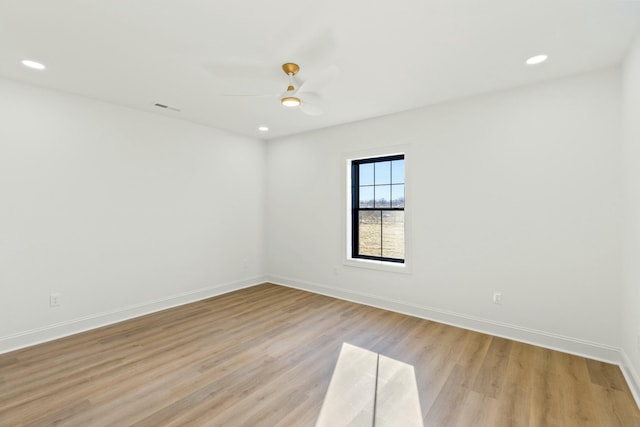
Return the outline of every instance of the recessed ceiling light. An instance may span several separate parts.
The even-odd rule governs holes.
[[[529,65],[534,65],[539,64],[547,60],[548,56],[544,54],[540,54],[542,55],[537,55],[529,58],[526,60],[526,64]]]
[[[258,130],[262,132],[266,132],[270,129],[266,126],[261,126],[257,128],[259,129]]]
[[[47,67],[41,63],[32,60],[28,60],[26,59],[21,61],[24,66],[34,69],[39,70],[43,70]]]

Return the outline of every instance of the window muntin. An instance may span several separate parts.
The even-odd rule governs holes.
[[[405,257],[405,248],[404,209],[405,205],[404,176],[404,155],[395,155],[391,156],[378,157],[354,160],[351,162],[352,204],[351,208],[352,258],[357,258],[399,263],[404,263]]]

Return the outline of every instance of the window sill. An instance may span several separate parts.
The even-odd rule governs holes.
[[[342,262],[346,266],[382,271],[404,274],[411,274],[411,270],[405,259],[405,263],[398,263],[364,259],[352,258],[348,258]]]

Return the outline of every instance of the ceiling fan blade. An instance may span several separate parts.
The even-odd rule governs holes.
[[[313,92],[306,92],[304,93],[300,92],[299,95],[302,99],[308,103],[316,105],[318,105],[322,104],[322,98],[319,93]]]
[[[226,60],[214,62],[210,61],[202,63],[203,67],[212,78],[210,85],[213,90],[221,94],[221,96],[252,96],[257,95],[262,96],[272,92],[282,80],[282,75],[268,62],[237,59]]]
[[[280,73],[274,69],[270,61],[261,61],[239,58],[229,58],[231,59],[220,61],[203,61],[202,65],[207,72],[213,76],[222,80],[235,79],[251,79],[276,80],[280,80]]]
[[[318,116],[322,114],[323,114],[324,110],[319,105],[315,104],[311,104],[304,101],[302,101],[299,107],[302,112],[307,115],[312,116]]]
[[[336,43],[333,30],[329,28],[324,28],[315,32],[309,37],[302,36],[298,38],[299,43],[287,51],[305,69],[318,69],[328,63],[332,63],[336,50]],[[301,34],[304,34],[304,29],[301,29]],[[286,28],[291,34],[290,29]]]
[[[229,93],[221,93],[223,94],[219,94],[219,96],[227,97],[248,98],[268,98],[277,97],[281,95],[279,93],[273,94],[274,93],[266,94],[267,93],[261,94],[251,94]]]
[[[305,114],[312,116],[317,116],[323,114],[324,110],[321,106],[322,100],[319,94],[315,93],[306,93],[301,96],[301,103],[299,109]]]
[[[333,65],[327,67],[317,74],[303,83],[299,88],[301,93],[316,92],[322,89],[330,83],[337,75],[339,71],[337,66]]]

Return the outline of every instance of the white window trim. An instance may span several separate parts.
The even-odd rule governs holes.
[[[342,243],[343,265],[351,267],[361,268],[405,274],[412,274],[412,251],[411,238],[412,234],[411,195],[412,182],[411,177],[411,159],[409,145],[399,145],[395,146],[379,147],[353,152],[343,153],[342,159],[343,165],[343,183],[345,183],[343,194],[343,218]],[[404,154],[405,158],[405,207],[404,211],[405,217],[405,254],[404,263],[353,258],[351,236],[352,229],[351,214],[351,161],[361,159],[388,156]]]

